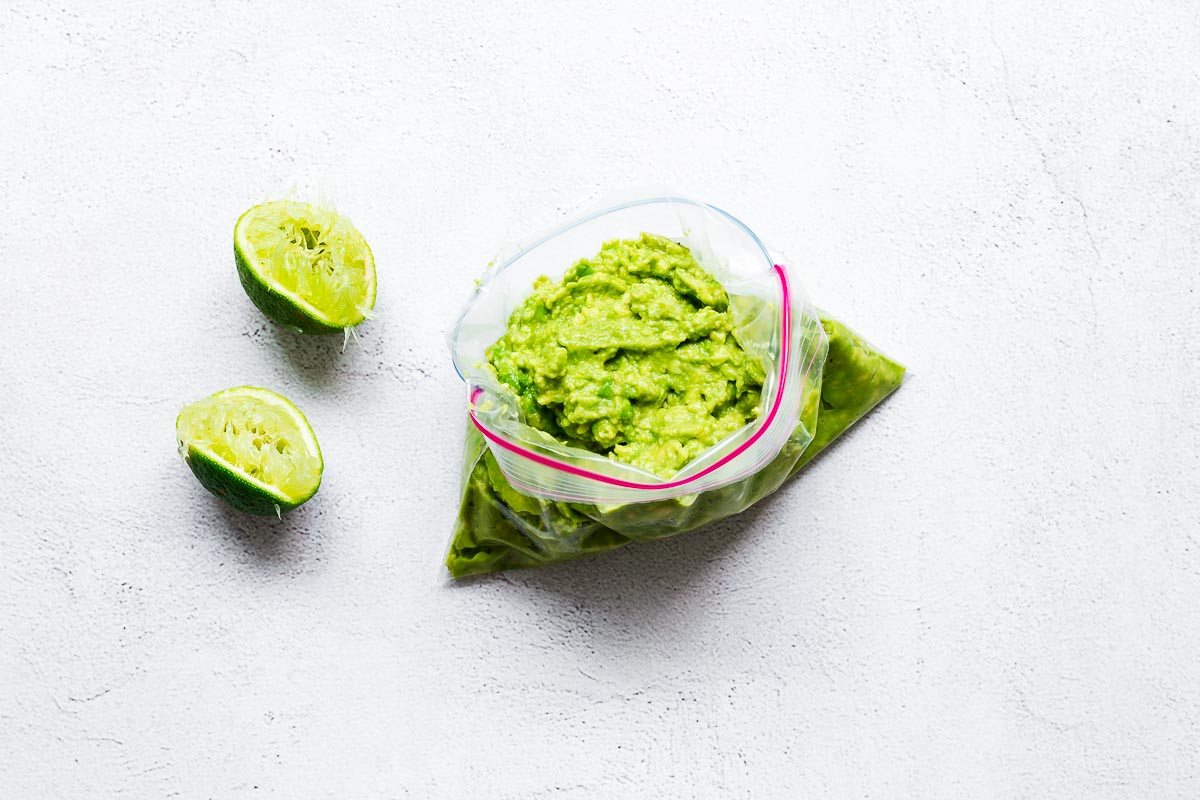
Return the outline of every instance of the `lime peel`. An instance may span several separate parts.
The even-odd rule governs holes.
[[[205,488],[243,510],[262,515],[279,515],[304,503],[315,494],[321,483],[323,461],[316,437],[302,412],[283,396],[265,389],[245,386],[219,392],[184,408],[177,419],[176,429],[179,452]]]
[[[327,207],[289,199],[272,201],[252,207],[238,219],[234,232],[235,259],[241,283],[251,300],[272,320],[304,333],[325,334],[349,329],[370,317],[375,304],[376,278],[373,256],[364,238],[346,217]]]

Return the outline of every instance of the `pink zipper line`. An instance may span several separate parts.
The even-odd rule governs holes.
[[[783,266],[776,264],[774,269],[781,283],[782,302],[781,351],[779,386],[774,402],[763,423],[747,440],[730,453],[695,475],[671,482],[650,484],[628,481],[594,472],[553,459],[512,443],[485,427],[475,415],[474,407],[479,396],[484,391],[482,387],[476,387],[471,393],[469,415],[474,425],[488,440],[513,453],[549,468],[566,472],[581,477],[624,488],[650,490],[661,490],[682,486],[706,476],[733,460],[755,443],[770,426],[778,411],[786,388],[787,372],[790,350],[791,304],[786,272]]]

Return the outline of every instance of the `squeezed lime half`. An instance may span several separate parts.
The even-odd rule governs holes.
[[[280,515],[303,504],[317,492],[322,479],[323,460],[315,434],[302,412],[291,402],[279,394],[263,388],[244,386],[219,392],[185,407],[177,417],[176,428],[179,452],[203,487],[240,510],[259,515]]]
[[[376,276],[373,254],[362,235],[345,216],[315,204],[290,200],[275,200],[252,207],[239,218],[234,228],[234,253],[240,282],[253,303],[268,317],[282,325],[306,334],[340,333],[363,322],[375,306]]]

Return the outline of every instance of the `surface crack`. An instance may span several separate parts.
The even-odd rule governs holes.
[[[1010,74],[1006,54],[995,39],[994,33],[988,32],[991,42],[1000,56],[1003,76],[1003,92],[1011,116],[1025,137],[1034,147],[1038,154],[1041,172],[1048,178],[1052,186],[1061,197],[1074,203],[1080,210],[1082,228],[1093,255],[1092,264],[1093,269],[1086,274],[1085,279],[1091,312],[1090,316],[1091,328],[1094,334],[1098,329],[1098,321],[1099,315],[1095,292],[1095,272],[1101,265],[1103,257],[1091,227],[1088,209],[1080,196],[1066,188],[1056,173],[1050,168],[1047,155],[1038,138],[1028,124],[1016,110],[1010,89]]]

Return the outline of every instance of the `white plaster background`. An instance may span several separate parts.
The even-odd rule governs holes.
[[[827,3],[449,4],[0,2],[0,264],[4,277],[0,417],[0,797],[980,797],[1179,798],[1200,796],[1200,9],[1196,3]],[[501,240],[547,224],[606,189],[644,182],[672,185],[733,211],[789,256],[813,297],[912,368],[914,380],[799,480],[739,520],[584,563],[443,587],[436,571],[455,512],[464,398],[442,338],[470,283]],[[242,209],[297,182],[325,188],[368,236],[380,267],[379,319],[361,327],[362,347],[299,337],[266,323],[238,288],[230,229]],[[183,402],[247,381],[280,389],[306,410],[324,445],[327,478],[317,499],[282,523],[243,517],[206,495],[174,453],[173,418]]]

